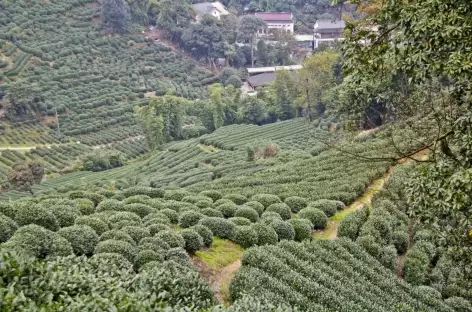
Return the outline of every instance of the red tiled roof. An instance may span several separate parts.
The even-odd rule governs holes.
[[[288,22],[292,21],[292,13],[288,12],[256,12],[255,15],[256,16],[260,18],[264,21],[284,21]]]

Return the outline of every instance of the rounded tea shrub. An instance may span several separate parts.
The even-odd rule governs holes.
[[[225,218],[229,218],[233,217],[238,208],[238,207],[236,204],[232,203],[225,203],[218,206],[217,209],[218,210],[223,214]]]
[[[99,243],[98,244],[95,249],[94,254],[107,253],[117,253],[125,257],[129,261],[133,264],[137,251],[136,247],[129,243],[124,241],[116,240],[107,240]]]
[[[74,253],[71,245],[68,240],[56,234],[52,237],[49,253],[48,256],[53,257],[63,257],[71,255]]]
[[[234,232],[233,238],[232,240],[239,245],[244,248],[248,248],[258,243],[258,237],[256,231],[250,226],[237,226]]]
[[[139,243],[143,238],[151,236],[150,231],[146,227],[136,226],[126,226],[120,229],[127,234],[137,243]]]
[[[169,219],[171,223],[175,224],[177,223],[179,218],[179,214],[175,211],[171,209],[167,208],[160,210],[159,212],[163,214]]]
[[[141,224],[141,218],[137,215],[135,213],[127,212],[117,212],[111,216],[108,220],[112,228],[118,228],[120,223],[129,224],[127,225],[136,224]]]
[[[205,208],[201,210],[201,212],[202,214],[208,217],[218,217],[223,218],[224,216],[222,212],[216,209],[212,208]]]
[[[85,198],[76,198],[78,199],[74,199],[73,201],[79,210],[82,214],[83,215],[89,215],[94,213],[95,211],[95,207],[94,202],[89,199]]]
[[[97,234],[97,235],[101,235],[105,232],[109,230],[109,227],[107,223],[100,219],[96,217],[90,215],[88,216],[83,216],[76,219],[75,222],[76,225],[86,225],[92,228]]]
[[[169,190],[165,191],[163,198],[166,200],[171,200],[180,201],[186,196],[190,195],[191,194],[187,191],[182,189],[177,189],[179,190]]]
[[[252,224],[251,220],[248,219],[243,217],[234,217],[227,219],[235,224],[235,225],[240,226],[250,226]]]
[[[59,227],[65,227],[73,225],[75,220],[80,216],[82,215],[78,208],[73,206],[65,205],[55,205],[49,208],[45,207],[45,208],[51,211],[54,215],[59,224]]]
[[[164,196],[164,191],[158,188],[139,186],[135,186],[126,189],[121,192],[122,196],[129,197],[137,195],[144,195],[148,196],[152,198],[160,198]]]
[[[162,231],[164,231],[171,230],[171,229],[168,225],[162,224],[150,224],[152,225],[148,225],[147,227],[151,235],[152,236],[153,236]]]
[[[52,231],[57,231],[59,228],[59,223],[54,215],[52,211],[40,205],[34,204],[30,202],[23,202],[15,207],[15,215],[14,219],[16,223],[20,226],[31,224],[36,224]]]
[[[100,236],[99,240],[101,241],[112,240],[119,240],[127,242],[135,246],[135,242],[132,237],[128,234],[120,230],[111,230],[105,232]]]
[[[282,203],[281,199],[278,196],[270,194],[257,194],[251,197],[251,201],[256,201],[260,203],[265,207],[267,208],[269,206],[276,203]]]
[[[325,199],[321,199],[316,201],[308,203],[308,208],[313,208],[318,209],[322,211],[329,217],[334,215],[337,211],[339,206],[337,201],[329,200]]]
[[[99,237],[95,231],[90,227],[86,225],[73,225],[73,226],[62,228],[56,233],[68,240],[71,245],[73,249],[75,254],[80,255],[92,255],[99,241]]]
[[[287,197],[284,202],[289,206],[292,212],[297,213],[302,209],[306,208],[308,204],[308,202],[305,198],[297,196],[293,196],[291,197]]]
[[[213,232],[207,227],[200,224],[198,224],[190,228],[191,229],[195,231],[202,237],[204,245],[207,246],[211,245],[211,244],[213,240]]]
[[[19,228],[13,235],[6,243],[2,244],[2,249],[14,251],[23,255],[31,257],[45,258],[50,254],[52,242],[52,238],[55,236],[55,233],[40,226],[35,224],[30,224]]]
[[[214,202],[222,198],[222,194],[218,191],[214,190],[206,190],[201,192],[197,195],[201,196],[205,196],[211,198]]]
[[[199,201],[196,203],[194,204],[199,208],[209,208],[213,206],[212,202],[208,201],[204,200],[206,201]]]
[[[295,231],[295,240],[298,241],[302,241],[302,240],[310,238],[312,234],[312,225],[310,221],[306,219],[302,219],[296,218],[298,219],[293,219],[289,220],[290,224],[292,225]]]
[[[241,205],[248,201],[247,197],[244,196],[239,194],[228,194],[224,196],[223,195],[223,199],[227,199],[230,200],[237,205]]]
[[[107,199],[101,202],[100,202],[96,208],[96,211],[99,212],[111,210],[112,211],[122,211],[126,210],[123,208],[125,207],[124,203],[115,199]]]
[[[277,244],[278,238],[278,236],[275,230],[269,225],[268,225],[261,223],[256,223],[251,225],[252,229],[256,232],[258,240],[256,244],[259,246],[266,245],[273,245]]]
[[[95,259],[101,262],[106,262],[107,264],[111,264],[119,268],[126,269],[128,269],[132,267],[132,266],[131,262],[127,260],[124,256],[118,253],[100,253],[98,254],[94,254],[91,259]]]
[[[447,299],[446,298],[445,303],[456,311],[459,312],[468,312],[472,311],[472,304],[467,300],[461,297],[451,297]]]
[[[252,208],[257,211],[258,215],[261,216],[265,209],[264,205],[256,201],[249,201],[244,204],[244,206],[248,206],[248,207]]]
[[[313,224],[313,228],[316,229],[322,229],[326,228],[328,221],[326,214],[322,211],[318,209],[314,208],[304,208],[299,212],[298,217],[301,218],[307,219]]]
[[[164,256],[152,250],[147,249],[139,251],[134,260],[134,267],[136,271],[137,271],[145,264],[152,261],[162,261],[164,260]]]
[[[287,204],[283,203],[275,203],[277,204],[272,204],[266,208],[266,212],[274,212],[278,214],[282,217],[283,220],[289,220],[291,217],[291,212],[290,208]]]
[[[150,214],[149,214],[142,219],[142,220],[145,225],[159,223],[170,225],[171,223],[170,219],[167,216],[167,215],[161,212],[154,212]],[[152,222],[150,221],[154,219],[158,219],[163,221],[160,222]]]
[[[179,217],[179,219],[178,224],[183,228],[187,228],[196,225],[201,219],[205,217],[205,215],[201,213],[193,211],[184,211]]]
[[[409,239],[409,236],[407,232],[400,231],[396,231],[392,233],[391,237],[391,241],[392,243],[395,247],[398,253],[404,253],[407,251]]]
[[[9,203],[7,202],[0,202],[0,213],[12,219],[16,218],[15,217],[15,210],[13,206]]]
[[[149,206],[145,204],[139,203],[130,203],[132,204],[127,204],[124,206],[124,210],[130,212],[135,213],[142,218],[155,211],[155,209],[154,209]]]
[[[171,248],[168,243],[161,239],[157,237],[144,237],[139,243],[139,248],[142,249],[147,248],[153,250],[157,252],[164,250],[168,250]]]
[[[201,237],[199,233],[194,230],[190,229],[185,229],[179,232],[179,234],[184,238],[185,242],[185,250],[190,253],[193,253],[198,250],[204,246],[203,238]]]
[[[185,241],[181,235],[180,234],[173,231],[163,231],[158,233],[155,237],[160,239],[167,243],[171,248],[180,247],[184,248],[185,244]]]
[[[177,248],[172,248],[167,251],[165,256],[165,260],[171,261],[175,261],[177,263],[181,265],[188,266],[190,263],[190,258],[188,254],[184,249],[180,247],[175,247]]]
[[[232,238],[234,232],[235,226],[232,222],[228,220],[223,218],[211,217],[205,217],[199,221],[199,224],[203,225],[207,227],[212,231],[213,235],[217,236],[221,238],[229,239]]]
[[[242,206],[235,211],[234,217],[242,217],[248,219],[252,222],[254,223],[258,221],[259,217],[257,211],[249,207],[246,207]]]
[[[228,199],[219,199],[214,202],[214,207],[217,207],[223,204],[228,204],[237,205],[234,202]]]
[[[0,213],[0,243],[7,242],[10,238],[18,228],[18,226],[16,222],[12,219]]]
[[[211,205],[213,202],[214,201],[210,198],[205,196],[201,196],[189,195],[182,198],[183,203],[184,202],[191,203],[191,204],[195,204],[198,202],[202,201],[206,201],[210,203]]]
[[[285,221],[275,220],[270,225],[274,230],[277,234],[278,238],[279,241],[284,240],[294,240],[295,236],[295,231],[293,227],[289,222]]]
[[[123,200],[124,203],[127,204],[139,203],[143,204],[147,204],[151,198],[152,197],[150,197],[146,195],[134,195]]]

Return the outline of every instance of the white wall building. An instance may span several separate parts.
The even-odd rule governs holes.
[[[207,14],[212,16],[220,20],[221,16],[228,15],[230,14],[223,5],[219,2],[205,2],[203,3],[198,3],[193,5],[193,7],[197,14],[196,19],[198,23],[201,20],[202,16]],[[175,0],[178,1],[180,0]]]
[[[269,35],[271,30],[276,29],[288,32],[293,34],[294,32],[293,14],[289,12],[256,12],[255,15],[265,22],[267,26],[266,28],[258,30],[258,35]]]

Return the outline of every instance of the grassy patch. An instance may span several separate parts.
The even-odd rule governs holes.
[[[331,220],[329,220],[327,225],[325,229],[320,231],[314,231],[313,233],[313,237],[319,239],[328,239],[337,233],[338,225],[339,225],[339,221]]]
[[[200,148],[204,151],[208,153],[217,152],[219,152],[219,149],[218,148],[211,145],[198,144],[199,149]]]
[[[243,248],[236,244],[228,240],[223,239],[215,237],[212,244],[208,249],[204,250],[200,250],[196,252],[196,257],[206,265],[212,270],[218,270],[236,261],[242,257],[243,252]]]

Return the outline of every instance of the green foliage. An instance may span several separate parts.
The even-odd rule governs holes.
[[[292,240],[294,239],[296,234],[294,228],[291,223],[287,221],[275,220],[270,223],[270,226],[273,228],[277,235],[279,241],[284,240]]]
[[[92,216],[83,216],[76,219],[75,220],[75,224],[78,225],[84,225],[88,226],[94,230],[96,234],[100,236],[101,235],[109,230],[108,224],[102,220],[96,217]]]
[[[8,241],[15,231],[17,230],[18,226],[16,222],[3,214],[0,214],[0,243],[2,243]]]
[[[312,235],[312,229],[313,227],[310,221],[306,219],[302,219],[296,218],[298,219],[293,219],[289,220],[290,224],[293,226],[295,233],[295,237],[293,238],[297,241],[302,241],[302,240],[310,238]]]
[[[322,211],[329,217],[334,215],[337,211],[339,206],[343,207],[345,205],[341,202],[337,201],[322,199],[314,202],[310,202],[308,205],[309,208],[313,208],[318,209]]]
[[[104,232],[101,236],[100,235],[99,241],[113,240],[117,240],[124,241],[133,245],[135,245],[136,244],[132,237],[128,234],[121,230],[112,230]]]
[[[287,197],[284,202],[289,206],[292,212],[297,213],[302,209],[307,207],[308,203],[308,201],[304,198],[297,196],[293,196],[291,197]]]
[[[78,198],[74,200],[74,202],[78,208],[82,215],[89,215],[95,212],[95,207],[94,203],[90,199],[84,198]]]
[[[127,204],[124,206],[124,210],[127,211],[131,212],[136,214],[142,218],[148,215],[154,211],[156,211],[148,205],[139,203],[130,203],[132,204]]]
[[[205,215],[199,212],[191,211],[186,211],[182,213],[181,213],[179,217],[179,225],[183,228],[188,228],[197,224],[201,219],[205,217]]]
[[[95,231],[90,227],[86,225],[73,225],[73,226],[61,228],[57,233],[61,236],[65,238],[71,245],[75,254],[80,255],[92,255],[99,241],[99,237]]]
[[[21,190],[25,190],[30,189],[32,185],[40,183],[43,178],[44,174],[44,167],[40,163],[34,162],[24,162],[14,163],[11,170],[8,174],[8,180],[11,185],[16,188]]]
[[[171,231],[161,231],[155,235],[155,237],[165,242],[172,248],[181,247],[182,249],[185,245],[185,241],[183,237],[178,233]]]
[[[207,227],[208,228],[212,231],[213,235],[217,236],[221,238],[231,239],[233,237],[236,226],[230,221],[223,218],[209,217],[205,217],[200,220],[199,223],[200,224]]]
[[[262,204],[266,208],[272,204],[280,203],[282,202],[278,196],[269,194],[259,194],[251,197],[251,201],[256,201]]]
[[[83,166],[84,170],[89,171],[97,172],[119,167],[123,166],[124,162],[124,158],[121,154],[117,153],[105,153],[100,152],[87,155],[86,156],[83,161]]]
[[[248,248],[258,243],[258,239],[257,232],[250,226],[236,226],[233,236],[233,240],[242,247],[244,248]]]
[[[141,226],[125,226],[121,228],[121,232],[122,231],[127,234],[133,239],[135,243],[139,243],[143,238],[151,236],[149,229],[146,228]]]
[[[117,253],[123,256],[129,261],[133,263],[137,252],[136,247],[129,243],[124,241],[111,239],[99,242],[94,251],[94,254],[107,253]]]
[[[223,199],[228,199],[230,200],[237,205],[242,205],[246,203],[247,202],[247,198],[245,196],[238,194],[228,194],[224,196],[223,195]]]
[[[203,215],[210,217],[218,217],[223,218],[224,216],[222,212],[216,209],[212,208],[205,208],[200,211]]]
[[[139,251],[139,252],[136,256],[136,257],[134,261],[134,269],[138,271],[143,265],[152,261],[163,261],[165,257],[160,257],[159,254],[151,250],[147,249]]]
[[[365,223],[369,215],[369,211],[367,207],[364,207],[359,210],[347,215],[341,222],[338,229],[338,237],[345,237],[349,238],[354,241],[356,240],[364,223]],[[394,245],[397,246],[397,244]]]
[[[238,208],[234,214],[234,217],[242,217],[247,219],[254,223],[258,221],[259,217],[257,211],[251,208],[242,206],[243,207]]]
[[[179,232],[179,234],[184,238],[185,242],[185,250],[190,253],[193,253],[198,250],[204,246],[203,238],[202,237],[198,232],[193,229],[185,229]]]
[[[102,19],[103,27],[107,32],[122,34],[128,32],[129,28],[129,23],[131,18],[130,13],[130,8],[125,0],[104,0],[102,4]]]
[[[40,205],[35,204],[31,202],[18,202],[15,206],[15,215],[14,220],[21,226],[29,224],[36,224],[53,231],[57,231],[59,227],[59,223],[53,213]]]
[[[207,227],[203,225],[199,224],[196,225],[189,228],[195,231],[202,237],[204,245],[207,246],[211,245],[211,244],[213,240],[213,232]]]
[[[264,205],[256,201],[248,201],[250,202],[246,202],[244,205],[254,209],[255,210],[256,210],[259,216],[263,213],[265,209]]]
[[[323,229],[327,226],[328,219],[325,213],[322,211],[318,209],[314,208],[304,208],[299,212],[298,216],[301,218],[308,219],[313,224],[313,228],[316,229]]]
[[[250,220],[244,217],[234,217],[227,219],[235,224],[235,225],[240,226],[250,226],[253,222]]]
[[[197,195],[209,197],[210,198],[215,202],[220,199],[222,198],[222,194],[218,191],[214,190],[206,190],[201,192]]]
[[[287,204],[283,203],[274,203],[276,204],[272,204],[267,207],[266,208],[266,212],[274,212],[278,214],[282,217],[283,220],[289,220],[291,217],[291,212],[290,208]]]
[[[225,218],[229,218],[234,217],[237,210],[239,209],[237,205],[232,202],[228,203],[225,203],[218,206],[217,207],[218,210],[222,212]]]

